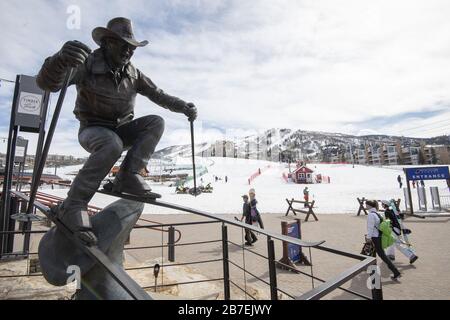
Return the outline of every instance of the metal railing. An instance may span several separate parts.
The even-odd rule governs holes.
[[[217,216],[203,211],[155,200],[147,203],[157,206],[178,210],[206,218],[209,220],[177,223],[136,225],[133,230],[160,228],[161,234],[167,227],[168,239],[166,244],[163,234],[159,245],[126,247],[125,250],[161,249],[161,269],[179,266],[200,265],[218,263],[222,263],[222,276],[208,279],[161,284],[152,286],[139,286],[125,271],[140,270],[154,268],[154,265],[135,267],[130,267],[124,270],[111,262],[107,256],[96,247],[87,247],[79,243],[70,231],[56,219],[52,215],[49,208],[38,202],[34,203],[35,208],[42,212],[60,228],[65,235],[71,239],[89,256],[108,273],[114,278],[117,283],[129,293],[133,299],[149,299],[150,297],[146,290],[170,287],[208,282],[222,282],[224,299],[229,300],[240,296],[232,295],[232,286],[244,294],[244,298],[258,299],[247,290],[246,279],[247,275],[257,280],[267,286],[272,300],[277,300],[279,292],[292,299],[311,300],[320,299],[336,290],[341,290],[358,298],[367,299],[382,299],[382,288],[371,288],[371,297],[342,286],[361,273],[366,272],[369,266],[376,265],[376,258],[346,252],[325,246],[323,241],[309,242],[269,231],[238,221]],[[315,275],[311,250],[317,250],[356,261],[356,263],[346,270],[326,280]],[[284,242],[300,246],[304,250],[308,250],[311,262],[310,273],[293,268],[276,260],[275,241]],[[175,263],[175,247],[206,245],[220,243],[222,248],[221,257],[216,259],[208,259],[179,263]],[[221,239],[204,239],[200,241],[184,242],[177,243],[180,237],[175,241],[175,227],[197,226],[202,224],[221,225]],[[312,289],[304,293],[288,293],[285,288],[278,284],[277,267],[281,267],[293,271],[295,275],[311,278]],[[267,254],[262,254],[244,246],[244,239],[243,234],[246,229],[254,231],[265,237],[267,245]],[[264,279],[253,272],[245,265],[245,254],[251,254],[267,261],[268,279]],[[230,258],[229,245],[242,249],[243,259],[242,265]],[[237,228],[241,231],[242,239],[241,244],[229,239],[229,227]],[[230,267],[236,268],[244,273],[244,284],[241,283],[230,275]],[[21,192],[11,191],[12,196],[26,202],[30,199]],[[18,234],[25,232],[31,234],[41,234],[47,231],[32,230],[28,231],[16,231],[3,233]],[[167,259],[169,263],[164,263],[164,249],[167,249]],[[314,281],[319,281],[320,285],[316,286]]]

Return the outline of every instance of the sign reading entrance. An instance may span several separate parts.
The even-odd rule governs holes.
[[[438,167],[432,167],[410,168],[404,168],[407,180],[413,181],[416,180],[433,180],[450,179],[449,166],[442,166]]]

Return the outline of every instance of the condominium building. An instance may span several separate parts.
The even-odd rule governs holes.
[[[419,156],[421,151],[421,147],[408,146],[410,147],[402,147],[401,151],[401,163],[405,165],[418,165],[420,161]]]
[[[423,159],[425,164],[450,164],[450,146],[446,145],[427,145],[422,148],[424,159]]]
[[[398,165],[399,163],[399,154],[398,150],[399,146],[398,145],[390,144],[384,144],[382,149],[383,165]]]

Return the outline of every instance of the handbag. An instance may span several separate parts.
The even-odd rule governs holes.
[[[375,247],[372,241],[366,236],[365,238],[365,242],[361,251],[361,254],[364,255],[372,257],[375,257],[376,255]]]

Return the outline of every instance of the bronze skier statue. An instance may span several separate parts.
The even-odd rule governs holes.
[[[43,89],[55,92],[61,89],[67,73],[72,67],[74,71],[68,85],[76,84],[77,96],[74,113],[80,124],[78,136],[80,145],[91,154],[88,159],[72,183],[66,199],[59,205],[53,209],[59,219],[79,237],[85,244],[92,245],[97,243],[87,212],[87,205],[124,150],[128,150],[119,172],[112,183],[112,191],[140,196],[145,196],[151,194],[151,189],[140,174],[146,167],[164,131],[164,120],[158,115],[149,115],[133,120],[136,94],[144,95],[158,105],[174,112],[185,114],[192,122],[198,117],[195,105],[169,95],[160,89],[146,76],[131,64],[130,60],[136,48],[147,45],[148,41],[138,42],[134,37],[131,20],[119,17],[108,22],[107,27],[96,27],[92,33],[93,40],[101,47],[92,52],[88,46],[78,41],[67,41],[58,53],[46,59],[37,77],[37,83]]]

